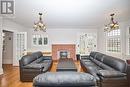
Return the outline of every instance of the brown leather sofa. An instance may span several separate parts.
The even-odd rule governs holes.
[[[101,87],[128,87],[127,71],[126,73],[127,69],[127,63],[124,61],[118,58],[117,58],[110,56],[97,52],[91,52],[89,56],[85,58],[80,60],[81,64],[82,68],[83,66],[84,71],[93,75],[97,80],[98,86]]]
[[[33,78],[38,75],[42,73],[45,73],[46,72],[51,68],[52,64],[52,60],[51,56],[44,56],[43,57],[42,52],[34,52],[36,53],[31,53],[33,54],[23,56],[19,61],[20,73],[20,81],[24,81],[22,82],[27,81],[33,81]]]

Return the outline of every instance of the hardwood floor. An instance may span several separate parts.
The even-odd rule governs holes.
[[[19,67],[14,67],[11,65],[3,65],[4,70],[4,74],[2,75],[0,75],[0,87],[32,87],[32,82],[21,82],[19,79]],[[78,72],[83,72],[82,67],[81,69],[80,62],[79,61],[75,61],[76,67],[77,65]],[[56,67],[58,62],[55,61],[55,63],[54,61],[52,67],[50,71],[52,72],[56,72]]]

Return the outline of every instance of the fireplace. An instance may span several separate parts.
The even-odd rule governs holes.
[[[73,58],[71,59],[76,60],[76,56],[75,52],[76,52],[75,48],[75,44],[53,44],[52,47],[52,58],[53,60],[57,60],[61,58]]]

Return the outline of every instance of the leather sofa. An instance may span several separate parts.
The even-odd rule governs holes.
[[[124,61],[118,58],[117,58],[110,56],[97,52],[91,52],[90,55],[85,58],[80,60],[81,66],[82,66],[84,71],[91,74],[96,78],[98,86],[101,87],[128,87],[127,72],[126,74],[127,67],[127,63]]]
[[[128,62],[127,71],[127,78],[129,83],[129,87],[130,87],[130,63],[129,63]],[[130,59],[129,61],[130,62]]]
[[[96,79],[94,78],[95,77],[87,73],[79,72],[46,72],[48,73],[44,73],[39,75],[34,78],[33,83],[33,87],[96,87]]]
[[[36,53],[31,53],[33,54],[23,56],[19,61],[20,73],[20,81],[24,81],[22,82],[27,81],[33,81],[33,78],[38,75],[42,73],[45,73],[46,72],[51,68],[52,64],[52,60],[51,56],[43,56],[42,52],[34,52]]]

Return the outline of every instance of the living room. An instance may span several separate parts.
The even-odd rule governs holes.
[[[129,65],[130,61],[130,18],[129,14],[130,14],[130,0],[111,0],[107,1],[102,0],[96,1],[98,0],[52,0],[38,0],[40,1],[32,0],[0,0],[1,9],[0,18],[0,87],[36,87],[129,87],[127,83],[130,83],[129,77],[130,73]],[[28,67],[23,66],[26,60],[30,61],[30,64],[35,60],[39,61],[34,57],[45,60],[43,65],[40,65],[40,71],[32,70],[29,71]],[[121,80],[114,80],[112,79],[108,82],[102,78],[100,74],[105,72],[106,73],[113,73],[114,79],[121,76]],[[65,76],[67,79],[56,78],[55,81],[61,79],[58,83],[54,82],[52,86],[50,81],[53,79],[53,75],[57,77]],[[40,74],[46,75],[46,79],[52,76],[51,80],[46,81],[38,75]],[[102,71],[95,74],[93,70],[97,66],[95,70],[99,69],[98,65]],[[81,76],[80,78],[85,80],[80,82],[78,78],[74,80],[72,78],[77,76],[77,77]],[[37,84],[37,79],[43,79],[40,83],[45,83],[42,85]],[[69,73],[65,74],[61,71],[74,71],[73,73]],[[62,62],[61,59],[73,59],[66,62],[66,60]],[[94,78],[93,82],[90,82],[90,78]],[[72,84],[68,82],[68,79],[72,80]],[[103,70],[109,70],[113,72],[107,72]],[[88,65],[88,61],[91,61],[92,63]],[[118,71],[120,75],[118,76],[116,71],[114,70]],[[32,64],[31,67],[37,67]],[[81,78],[83,76],[89,78]],[[34,74],[27,74],[32,72]],[[63,83],[59,82],[63,80]],[[82,75],[78,75],[77,72],[80,74]],[[30,60],[27,59],[31,58]],[[99,76],[96,78],[94,77]],[[33,78],[38,77],[35,79]],[[39,67],[39,65],[36,66]]]

